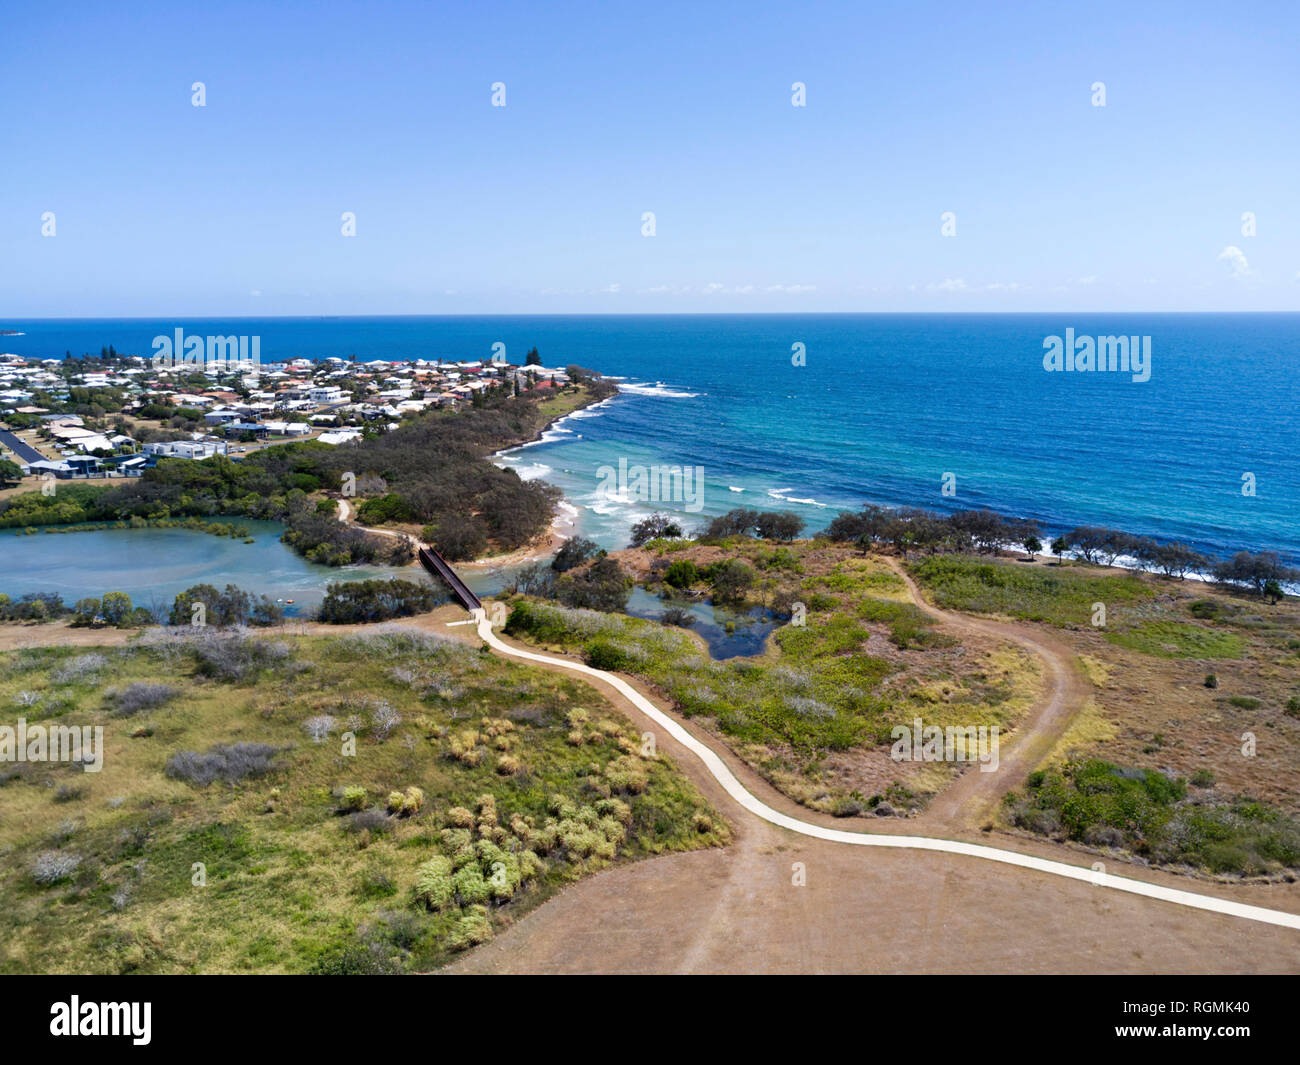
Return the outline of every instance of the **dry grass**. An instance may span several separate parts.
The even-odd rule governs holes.
[[[464,644],[433,642],[415,630],[412,638],[376,641],[373,631],[349,636],[283,636],[292,653],[244,683],[203,678],[191,653],[176,645],[98,649],[109,660],[99,679],[56,684],[51,677],[79,652],[53,648],[8,653],[0,673],[2,719],[103,725],[105,766],[99,774],[50,763],[0,768],[0,972],[289,972],[428,968],[444,960],[457,929],[450,916],[417,912],[412,901],[417,867],[442,847],[438,835],[448,810],[492,793],[506,823],[515,815],[543,818],[552,794],[589,804],[610,787],[601,768],[616,764],[640,737],[624,717],[582,683],[487,656]],[[617,860],[721,842],[727,829],[673,765],[657,760],[638,767],[646,786],[628,799],[634,818]],[[177,751],[260,742],[277,748],[276,769],[261,778],[199,786],[167,776],[166,764]],[[513,920],[569,881],[607,864],[608,859],[549,861],[545,873],[507,904],[489,907],[490,927]],[[114,717],[105,687],[164,682],[180,690],[170,702],[127,718]],[[564,744],[568,711],[579,705],[613,726],[576,751]],[[47,887],[31,875],[37,855],[49,851],[82,859],[70,878]],[[450,757],[451,736],[475,730],[493,756],[472,767]],[[337,718],[338,730],[318,744],[304,731],[303,722],[325,713]],[[389,816],[383,809],[392,792],[425,797]],[[381,742],[380,704],[391,706],[402,719]],[[344,788],[364,788],[363,812],[348,817]],[[23,710],[17,702],[20,691],[33,691],[40,702]],[[344,730],[356,733],[356,755],[344,753]],[[206,887],[192,884],[196,861],[205,865]],[[694,825],[698,814],[718,825],[705,834]],[[513,759],[514,773],[498,773],[497,757]],[[60,787],[73,795],[56,803]]]

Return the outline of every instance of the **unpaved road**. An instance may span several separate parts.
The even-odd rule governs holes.
[[[1003,795],[1021,784],[1051,750],[1090,695],[1092,687],[1079,670],[1073,650],[1049,634],[1024,625],[978,618],[943,610],[927,602],[910,573],[894,558],[885,558],[886,563],[904,581],[914,605],[956,633],[978,633],[1005,642],[1012,642],[1039,658],[1045,665],[1046,689],[1016,727],[1011,742],[1000,742],[998,770],[987,774],[973,766],[937,795],[918,820],[928,832],[949,832],[967,828],[979,828],[990,819]]]

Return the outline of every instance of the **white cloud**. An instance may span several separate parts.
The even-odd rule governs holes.
[[[1231,245],[1226,247],[1216,256],[1216,261],[1226,261],[1230,264],[1233,278],[1244,278],[1250,276],[1252,272],[1249,267],[1247,259],[1240,248]]]
[[[931,283],[926,286],[927,290],[933,291],[956,292],[967,291],[967,285],[964,279],[957,278],[955,279],[949,278],[937,283]]]
[[[617,294],[621,292],[621,283],[610,283],[599,291],[606,294]]]

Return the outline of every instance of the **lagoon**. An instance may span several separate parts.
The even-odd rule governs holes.
[[[425,579],[418,567],[355,566],[331,568],[306,561],[278,539],[284,527],[278,523],[240,519],[234,522],[248,529],[253,542],[184,529],[103,529],[61,533],[40,531],[30,536],[14,530],[0,530],[0,591],[15,599],[27,593],[55,592],[70,605],[82,597],[100,597],[107,591],[125,591],[137,606],[169,608],[176,595],[196,584],[207,583],[220,588],[232,583],[251,593],[268,595],[272,600],[294,600],[294,604],[281,603],[287,616],[297,616],[320,605],[328,582],[399,576],[415,580]]]

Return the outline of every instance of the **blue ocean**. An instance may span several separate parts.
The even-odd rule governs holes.
[[[487,359],[500,341],[512,362],[536,344],[547,367],[578,363],[621,378],[621,395],[556,424],[541,441],[501,457],[524,477],[541,477],[561,487],[580,532],[611,548],[624,546],[632,523],[656,509],[679,512],[688,530],[735,506],[795,510],[817,531],[840,510],[871,502],[946,510],[983,507],[1038,520],[1048,532],[1095,523],[1191,544],[1212,553],[1272,549],[1300,565],[1300,314],[1080,314],[1008,315],[853,315],[583,316],[96,320],[3,321],[0,326],[25,335],[0,337],[0,350],[45,357],[93,352],[110,343],[120,352],[149,355],[153,336],[173,332],[260,335],[262,361],[335,355],[367,360],[420,358]],[[1119,372],[1047,372],[1043,341],[1069,329],[1077,336],[1151,337],[1150,380]],[[700,468],[703,479],[699,498],[659,503],[620,501],[600,492],[602,469],[620,463]]]

